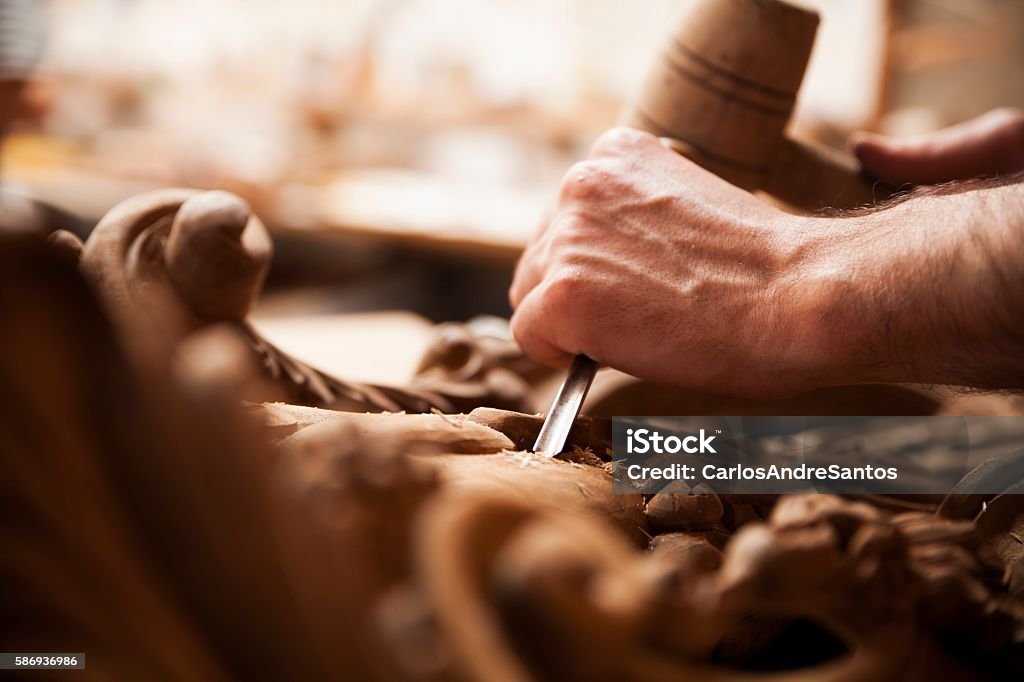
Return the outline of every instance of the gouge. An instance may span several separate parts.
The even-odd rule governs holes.
[[[577,355],[574,360],[563,383],[557,392],[533,447],[533,451],[551,457],[563,453],[569,433],[580,410],[597,370],[597,362],[584,355]]]

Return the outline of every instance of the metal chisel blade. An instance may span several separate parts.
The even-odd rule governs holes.
[[[597,362],[584,355],[577,355],[574,360],[563,383],[553,401],[532,450],[552,458],[564,450],[569,433],[583,403],[597,370]]]

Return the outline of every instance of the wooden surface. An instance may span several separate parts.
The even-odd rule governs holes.
[[[278,236],[293,234],[327,240],[367,240],[383,245],[394,244],[462,256],[493,258],[506,261],[516,258],[537,225],[551,187],[519,188],[454,182],[432,174],[399,169],[372,169],[340,172],[317,185],[293,185],[263,189],[255,194],[229,187],[250,201],[257,213]],[[4,178],[24,186],[33,196],[95,222],[112,206],[134,195],[174,183],[123,177],[104,171],[101,166],[67,148],[37,137],[24,136],[11,140],[11,148],[4,153]]]
[[[371,313],[302,315],[264,317],[257,312],[253,321],[258,330],[277,346],[321,370],[350,381],[406,386],[433,335],[433,325],[425,319],[412,313],[396,311]]]

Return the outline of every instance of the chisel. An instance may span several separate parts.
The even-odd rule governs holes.
[[[597,362],[584,355],[577,355],[574,360],[562,385],[556,395],[548,412],[533,448],[534,452],[553,458],[565,449],[567,438],[597,371]]]

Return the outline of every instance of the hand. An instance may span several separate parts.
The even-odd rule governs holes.
[[[548,364],[563,365],[578,352],[641,378],[709,392],[763,398],[824,386],[869,382],[928,382],[991,388],[1024,388],[1024,186],[1013,178],[969,186],[955,193],[923,193],[884,210],[845,216],[796,216],[777,210],[666,149],[650,134],[619,128],[601,137],[588,160],[574,166],[565,177],[556,207],[523,254],[510,293],[513,333],[529,355]],[[1010,171],[1021,158],[1021,117],[1002,113],[913,144],[863,137],[856,149],[875,172],[898,182],[918,182]]]
[[[789,394],[816,384],[840,382],[825,367],[841,345],[821,329],[823,289],[804,289],[804,268],[820,237],[805,228],[806,219],[782,212],[711,174],[663,146],[653,135],[622,127],[606,133],[595,144],[589,159],[575,165],[565,176],[556,208],[522,255],[510,293],[513,333],[528,355],[547,364],[566,365],[574,354],[584,353],[599,361],[645,379],[720,393],[764,396]]]
[[[1012,109],[998,109],[972,120],[932,134],[904,139],[887,137],[870,133],[856,133],[851,139],[852,150],[866,170],[877,177],[895,184],[927,185],[956,180],[1024,171],[1024,112]]]

